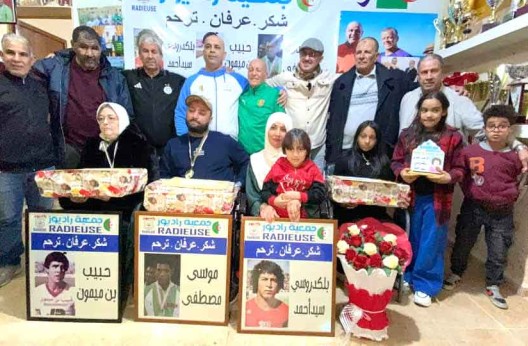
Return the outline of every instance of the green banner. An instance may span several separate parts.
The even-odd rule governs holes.
[[[380,9],[407,9],[407,2],[404,0],[377,0],[377,4],[376,7]]]

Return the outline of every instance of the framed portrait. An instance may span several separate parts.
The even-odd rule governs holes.
[[[16,7],[16,1],[14,0],[0,0],[0,24],[14,24],[17,22]]]
[[[332,220],[306,219],[299,222],[292,222],[282,219],[269,223],[260,218],[243,217],[242,222],[240,265],[239,308],[238,333],[257,333],[334,336],[335,306],[335,251],[334,246],[338,221]]]
[[[221,325],[227,325],[228,321],[231,238],[232,218],[227,215],[209,215],[175,214],[148,212],[136,212],[135,217],[135,237],[136,241],[135,272],[135,285],[136,319],[142,321]]]
[[[119,225],[120,227],[120,213],[104,213],[50,211],[46,212],[26,212],[26,242],[28,249],[26,253],[26,276],[27,320],[83,321],[106,322],[121,322],[120,301],[121,297],[120,286],[121,278]]]

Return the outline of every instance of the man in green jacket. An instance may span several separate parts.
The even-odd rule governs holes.
[[[279,94],[279,90],[266,84],[265,81],[267,74],[266,64],[261,59],[255,59],[250,62],[248,69],[248,74],[249,86],[239,98],[239,109],[238,113],[239,119],[239,131],[238,140],[249,155],[264,149],[264,134],[267,121],[270,115],[276,112],[284,112],[284,108],[278,104]]]

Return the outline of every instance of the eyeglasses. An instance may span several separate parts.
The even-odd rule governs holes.
[[[319,52],[318,52],[311,50],[300,50],[299,53],[301,57],[318,58],[322,56],[323,55]]]
[[[97,116],[97,118],[96,119],[99,124],[101,124],[105,122],[105,120],[108,120],[108,122],[114,122],[118,120],[118,117],[115,115],[112,115],[108,116]]]
[[[506,125],[502,124],[500,125],[487,125],[486,128],[489,131],[503,131],[507,130],[510,126],[511,125]]]

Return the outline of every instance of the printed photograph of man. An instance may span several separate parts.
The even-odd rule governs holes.
[[[6,24],[9,23],[15,23],[16,19],[13,10],[13,0],[0,0],[0,23]]]
[[[257,295],[246,302],[245,311],[245,327],[276,328],[284,328],[288,327],[289,306],[282,301],[276,298],[276,295],[285,288],[285,275],[283,269],[277,263],[267,260],[263,260],[254,266],[250,274],[252,292]]]
[[[384,52],[380,54],[378,60],[382,57],[409,57],[412,55],[398,47],[399,36],[397,29],[392,27],[388,27],[383,29],[381,33],[381,42],[385,50]]]
[[[37,285],[33,295],[34,309],[35,316],[75,316],[75,307],[74,296],[70,284],[65,282],[65,276],[70,267],[70,262],[63,252],[52,252],[47,255],[43,265],[47,278],[45,282],[41,284],[37,283],[37,278],[35,284]]]
[[[432,24],[437,15],[429,13],[389,12],[347,11],[340,11],[339,41],[336,73],[344,73],[356,65],[348,58],[344,58],[348,53],[354,60],[355,46],[359,40],[365,37],[373,37],[377,39],[380,47],[377,62],[383,63],[383,58],[397,57],[399,61],[411,57],[421,57],[425,47],[435,40],[436,30]],[[390,23],[397,23],[397,27],[386,25]],[[403,72],[407,66],[398,65]],[[342,65],[341,61],[347,62],[351,65]]]
[[[145,263],[156,263],[156,281],[145,287],[144,296],[144,312],[145,316],[169,317],[179,317],[180,297],[179,281],[180,265],[180,255],[153,255],[145,254]]]
[[[347,24],[345,32],[345,37],[346,41],[338,46],[337,58],[337,62],[336,73],[344,73],[351,69],[351,68],[355,66],[355,55],[356,47],[363,34],[363,29],[362,24],[356,21],[352,21]]]
[[[405,72],[407,75],[410,81],[415,81],[417,76],[416,61],[413,59],[409,59],[408,62],[408,66],[405,70]]]
[[[258,36],[258,43],[259,47],[258,52],[258,57],[265,63],[267,68],[268,78],[272,77],[282,72],[282,35],[272,35],[262,34]]]

